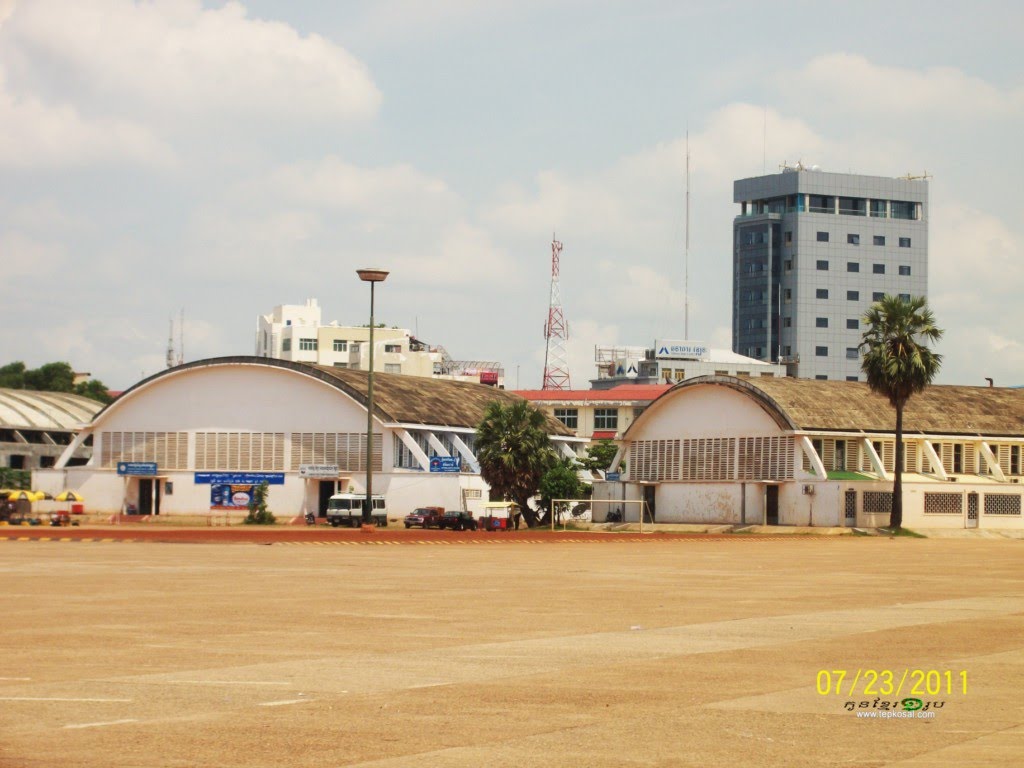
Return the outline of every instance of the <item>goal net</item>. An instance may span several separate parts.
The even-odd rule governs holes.
[[[653,525],[654,519],[649,506],[645,500],[599,499],[552,499],[549,511],[552,530],[570,530],[574,524],[605,523],[639,523],[641,533],[646,525]]]

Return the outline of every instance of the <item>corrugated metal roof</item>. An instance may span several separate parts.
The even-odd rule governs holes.
[[[521,400],[520,396],[510,391],[480,384],[405,375],[374,372],[374,406],[379,415],[395,423],[477,428],[482,419],[487,405],[495,400],[507,404]],[[365,371],[314,365],[309,365],[342,383],[346,391],[365,406],[367,399],[367,375]],[[546,416],[549,434],[573,436],[573,432],[555,419]]]
[[[44,392],[29,390],[0,388],[0,425],[5,428],[62,431],[75,431],[79,425],[87,423],[102,409],[103,404],[76,394],[56,392]]]
[[[672,391],[708,383],[724,385],[739,389],[756,388],[770,399],[795,427],[805,430],[878,432],[891,433],[895,431],[895,411],[885,396],[872,392],[866,383],[782,378],[741,379],[724,376],[709,376],[692,379],[675,386]],[[909,433],[1024,437],[1024,390],[1003,388],[933,385],[910,398],[904,413],[904,432]]]

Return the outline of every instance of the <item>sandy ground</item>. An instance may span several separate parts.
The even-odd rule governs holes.
[[[1020,766],[1024,761],[1024,553],[1015,541],[795,537],[770,539],[625,539],[599,546],[555,541],[447,544],[443,541],[375,546],[315,544],[0,541],[3,617],[0,626],[0,766],[74,766],[546,766]],[[882,701],[908,698],[916,670],[932,718],[865,718]],[[886,670],[893,674],[889,696],[866,692],[870,670],[883,675],[873,686],[884,692]],[[843,670],[842,694],[820,695],[818,685],[834,688]]]

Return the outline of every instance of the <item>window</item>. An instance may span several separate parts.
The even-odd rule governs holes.
[[[384,372],[390,374],[401,374],[401,363],[386,363]]]
[[[912,299],[911,298],[910,294],[906,294],[902,293],[899,296],[900,300],[907,302],[908,302]]]
[[[815,346],[815,355],[819,357],[828,357],[828,346]]]
[[[867,212],[867,200],[863,198],[839,197],[839,213],[845,215],[866,216]]]
[[[848,318],[846,321],[846,329],[859,330],[860,324],[859,319],[853,318]]]
[[[299,347],[300,351],[316,351],[318,348],[318,340],[315,338],[299,338]]]
[[[852,301],[859,301],[859,291],[853,290],[847,290],[847,300]]]
[[[908,265],[899,265],[898,271],[900,276],[911,276],[911,267]]]
[[[846,381],[851,381],[855,382],[859,380],[857,376],[853,375],[855,376],[846,376]]]
[[[1010,458],[1009,469],[1011,475],[1017,475],[1021,474],[1020,469],[1021,465],[1020,461],[1021,451],[1021,447],[1018,445],[1014,445],[1010,447]]]
[[[790,303],[792,300],[792,289],[786,288],[784,291],[784,303]]]
[[[808,211],[812,213],[835,213],[834,198],[830,196],[816,195],[808,195]]]
[[[851,234],[853,233],[847,235],[847,243],[853,245],[860,245],[860,238],[859,234]]]
[[[815,376],[816,381],[817,380],[826,380],[828,379],[827,375],[824,375],[820,374]]]
[[[333,351],[338,352],[344,352],[348,351],[348,344],[347,340],[334,339],[333,342]]]
[[[786,259],[783,263],[785,272],[791,272],[793,268],[793,259]]]
[[[829,232],[825,231],[817,231],[817,242],[829,242]]]
[[[917,205],[915,202],[901,201],[890,201],[891,218],[898,219],[917,220]]]
[[[578,428],[578,409],[574,408],[554,408],[554,417],[568,428],[574,430]]]
[[[858,359],[859,355],[858,352],[859,352],[858,348],[855,347],[851,348],[846,348],[846,359]]]
[[[886,242],[885,236],[875,235],[873,238],[873,244],[876,246],[885,246]]]
[[[282,340],[282,351],[287,352],[291,351],[292,345],[292,338],[286,338]]]
[[[791,346],[787,345],[783,347],[783,354],[786,358],[792,355]]]
[[[829,328],[828,318],[826,317],[816,317],[816,328]]]
[[[872,292],[872,301],[876,302],[881,301],[884,297],[884,292]]]
[[[828,260],[816,260],[816,269],[820,271],[828,271],[829,267],[829,264]]]
[[[818,288],[820,289],[816,289],[816,299],[829,299],[829,293],[828,289],[824,289]]]
[[[907,237],[899,237],[899,248],[911,248],[911,238]]]
[[[334,362],[332,367],[342,368],[346,368],[348,367],[348,363],[344,362]]]
[[[384,348],[385,353],[399,353],[402,351],[401,344],[386,344]]]
[[[618,411],[614,408],[597,408],[594,412],[594,430],[617,430],[618,426]]]
[[[873,274],[885,274],[885,265],[876,263],[877,264],[873,264]]]
[[[783,320],[783,327],[784,327],[788,328],[792,326],[792,318],[790,317],[784,317]]]
[[[871,200],[870,205],[870,216],[873,217],[886,218],[886,200]]]
[[[847,262],[847,273],[859,273],[859,262]]]
[[[959,443],[955,443],[953,446],[953,465],[952,470],[954,474],[963,474],[963,445]]]
[[[786,231],[784,234],[784,243],[787,245],[792,245],[793,235],[792,231]]]

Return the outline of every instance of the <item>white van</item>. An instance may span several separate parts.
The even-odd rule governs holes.
[[[351,527],[358,527],[362,521],[363,509],[367,496],[348,493],[331,495],[328,503],[326,517],[329,523],[335,527],[343,525]],[[373,523],[383,527],[387,527],[387,514],[384,496],[374,495],[372,499],[372,517]]]

